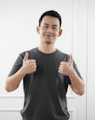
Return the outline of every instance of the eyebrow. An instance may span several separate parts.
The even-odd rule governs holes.
[[[48,25],[50,24],[44,23],[42,24],[44,25]],[[58,27],[58,25],[54,25],[56,24],[52,25],[53,26]]]

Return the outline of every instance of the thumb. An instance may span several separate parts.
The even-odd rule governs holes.
[[[27,51],[24,56],[23,61],[24,61],[28,60],[28,57],[29,55]]]
[[[72,54],[70,54],[69,59],[69,61],[67,61],[71,64],[73,64],[73,58]]]

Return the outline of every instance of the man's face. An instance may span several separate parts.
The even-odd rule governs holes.
[[[49,44],[53,44],[57,38],[61,35],[62,31],[60,28],[59,20],[55,17],[48,16],[44,16],[46,17],[43,17],[41,24],[38,28],[37,31],[40,35],[41,42],[44,43]]]

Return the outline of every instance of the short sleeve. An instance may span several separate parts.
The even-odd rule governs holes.
[[[79,71],[75,62],[74,60],[73,62],[73,66],[76,72],[81,79],[82,79],[82,77]]]
[[[21,56],[22,55],[19,55],[16,60],[12,67],[10,72],[9,72],[8,76],[10,76],[17,72],[20,68],[22,66],[22,62],[23,60]]]
[[[81,75],[76,64],[74,60],[73,61],[73,65],[74,69],[79,77],[83,80]],[[68,85],[69,83],[71,86],[71,81],[69,77],[68,76],[66,77],[68,81]],[[67,61],[69,61],[69,54],[67,57]]]

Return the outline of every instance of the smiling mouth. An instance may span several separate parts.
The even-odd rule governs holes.
[[[49,38],[54,36],[51,35],[44,35]]]

